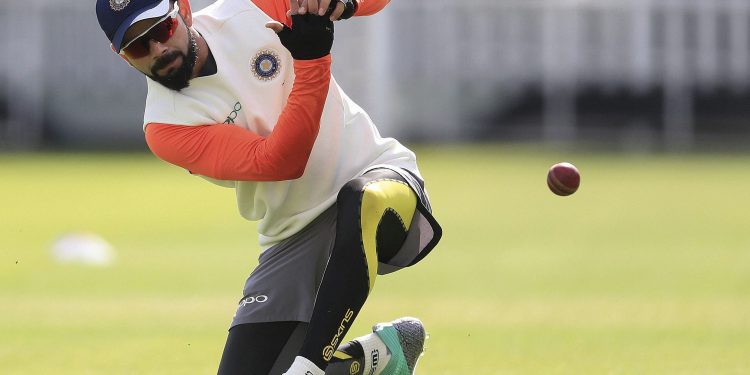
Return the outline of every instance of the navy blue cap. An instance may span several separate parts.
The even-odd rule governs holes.
[[[121,49],[124,36],[128,28],[135,23],[144,19],[153,18],[159,18],[165,16],[170,10],[170,0],[97,0],[96,9],[97,16],[100,26],[110,40],[115,51],[119,53]]]

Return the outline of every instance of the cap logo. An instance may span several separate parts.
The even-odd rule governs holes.
[[[130,0],[109,0],[109,3],[112,10],[116,11],[120,11],[127,7],[130,2]]]

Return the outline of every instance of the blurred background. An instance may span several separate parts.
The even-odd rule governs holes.
[[[367,334],[372,324],[407,315],[423,318],[431,335],[419,375],[584,374],[750,374],[750,152],[750,0],[394,0],[381,14],[337,23],[333,73],[344,90],[370,114],[384,135],[397,137],[415,151],[444,237],[434,252],[417,266],[379,279],[349,337]],[[0,375],[215,374],[231,318],[259,254],[256,226],[237,215],[234,191],[213,186],[147,153],[141,126],[146,90],[145,79],[112,53],[94,15],[94,1],[0,0]],[[581,189],[570,197],[555,197],[546,186],[547,168],[562,160],[574,163],[582,173]],[[212,1],[191,0],[195,11]]]
[[[470,0],[460,1],[395,1],[379,16],[338,24],[334,73],[346,92],[368,110],[384,134],[406,140],[443,142],[480,140],[574,142],[627,150],[690,150],[702,147],[742,148],[750,138],[750,0]],[[0,4],[0,145],[4,149],[143,149],[141,123],[146,81],[112,54],[95,18],[89,1],[3,0]],[[193,0],[195,10],[210,4],[210,0]]]

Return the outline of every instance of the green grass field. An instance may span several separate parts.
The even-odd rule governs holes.
[[[478,147],[416,147],[438,219],[444,227],[445,237],[435,252],[417,267],[381,279],[349,336],[365,334],[371,324],[409,314],[424,319],[432,336],[417,372],[422,375],[534,374],[750,374],[750,156],[642,156],[564,152],[498,145]],[[0,156],[0,374],[214,374],[230,322],[246,276],[259,256],[254,224],[243,221],[235,211],[233,191],[214,186],[147,155],[19,155]],[[108,269],[56,264],[50,257],[50,245],[57,235],[72,231],[92,231],[109,240],[118,252],[117,262]],[[556,197],[547,190],[545,179],[548,166],[563,160],[575,163],[584,175],[581,190],[569,198]]]

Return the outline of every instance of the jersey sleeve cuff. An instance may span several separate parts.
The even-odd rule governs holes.
[[[330,65],[332,61],[331,53],[325,56],[317,59],[307,60],[294,60],[294,67],[295,69],[299,68],[316,67],[323,65]]]

